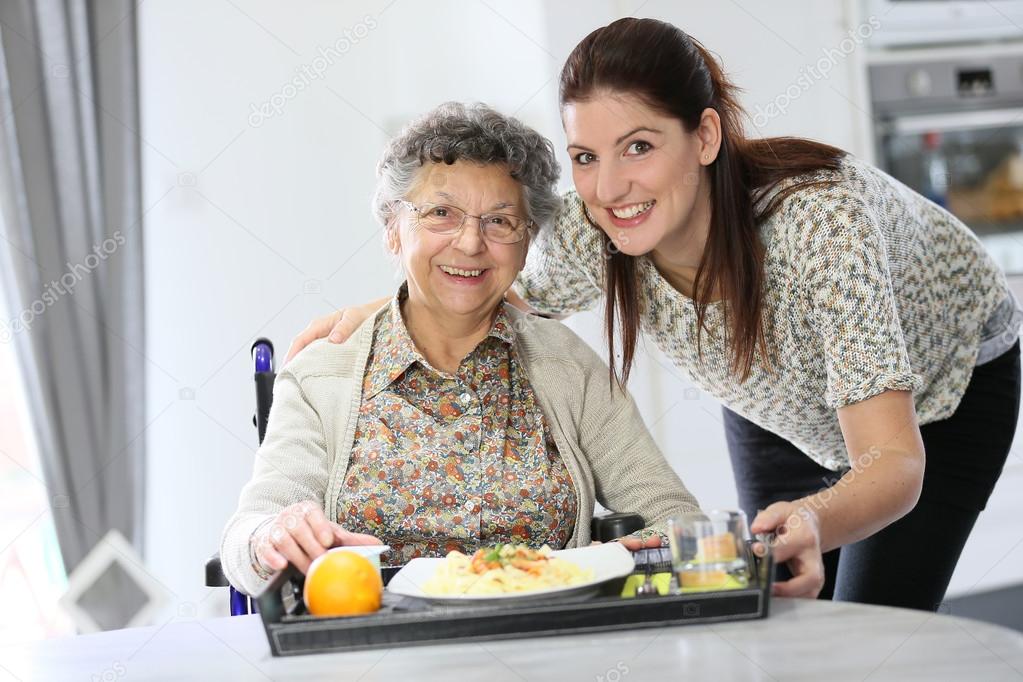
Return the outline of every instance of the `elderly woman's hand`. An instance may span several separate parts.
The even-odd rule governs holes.
[[[634,552],[642,549],[659,547],[663,544],[659,534],[652,531],[645,530],[637,533],[621,537],[616,540],[630,550]]]
[[[332,547],[340,545],[382,545],[379,539],[369,535],[349,532],[336,523],[328,520],[320,506],[310,501],[303,501],[286,507],[253,538],[256,558],[268,572],[284,569],[289,562],[305,574],[313,560]]]
[[[292,341],[285,359],[285,364],[313,341],[326,337],[333,343],[341,343],[348,339],[355,330],[378,309],[388,302],[388,298],[383,298],[358,306],[351,306],[315,319],[298,335]]]

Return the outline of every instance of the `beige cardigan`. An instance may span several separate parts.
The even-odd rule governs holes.
[[[559,322],[528,315],[508,305],[519,357],[550,427],[552,435],[570,473],[579,502],[575,528],[566,547],[584,546],[590,543],[590,526],[595,500],[613,511],[641,513],[649,527],[663,532],[667,518],[674,514],[699,508],[696,501],[663,456],[645,426],[631,397],[610,386],[607,366],[583,340]],[[220,553],[224,573],[235,587],[250,595],[257,594],[268,582],[253,569],[250,541],[256,531],[290,504],[310,499],[322,505],[329,519],[336,520],[337,501],[348,465],[361,399],[361,388],[373,337],[375,316],[363,324],[345,344],[314,342],[283,369],[276,379],[267,433],[255,459],[253,476],[241,492],[238,508],[224,529]],[[387,305],[375,315],[386,314]]]

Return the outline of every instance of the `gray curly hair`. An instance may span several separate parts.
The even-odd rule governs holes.
[[[375,217],[385,226],[389,224],[400,204],[415,184],[421,168],[428,163],[452,163],[462,160],[484,164],[501,163],[507,165],[512,178],[520,182],[530,218],[533,222],[532,233],[550,223],[563,203],[554,189],[561,171],[552,144],[549,140],[513,117],[507,116],[482,103],[465,104],[458,102],[447,102],[409,123],[389,144],[377,167],[377,184],[372,206]]]

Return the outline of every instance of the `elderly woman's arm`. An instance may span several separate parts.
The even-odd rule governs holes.
[[[224,573],[235,587],[249,594],[256,594],[267,583],[268,571],[257,562],[255,538],[285,509],[300,502],[315,501],[322,508],[328,477],[329,467],[324,434],[319,416],[303,394],[298,378],[286,367],[275,379],[272,406],[265,438],[255,457],[253,476],[242,490],[237,510],[228,522],[222,537],[221,558]]]
[[[237,510],[228,522],[223,534],[220,553],[223,571],[233,586],[250,595],[255,595],[265,586],[272,570],[283,568],[287,560],[304,572],[311,560],[330,547],[339,544],[369,544],[377,541],[373,537],[347,533],[324,515],[324,503],[330,463],[320,416],[303,392],[298,377],[286,367],[275,380],[274,397],[266,435],[255,459],[253,476],[242,490]]]
[[[660,451],[643,421],[633,399],[624,391],[610,385],[607,365],[580,339],[579,358],[586,374],[582,422],[579,426],[580,444],[590,463],[594,478],[596,498],[601,505],[615,511],[641,513],[647,526],[644,530],[666,535],[666,520],[676,514],[700,509],[698,503]]]

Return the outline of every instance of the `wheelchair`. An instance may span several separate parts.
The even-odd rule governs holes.
[[[275,369],[274,346],[268,338],[258,338],[251,347],[250,352],[254,367],[254,378],[256,393],[256,408],[253,418],[253,424],[257,431],[258,443],[262,444],[266,431],[273,394],[273,387],[276,375]],[[210,587],[227,587],[229,591],[230,615],[235,616],[256,612],[256,600],[235,589],[223,573],[219,552],[207,559],[205,566],[205,586]]]
[[[275,368],[274,346],[269,339],[259,338],[252,345],[250,351],[253,365],[256,400],[256,409],[252,420],[257,432],[258,443],[262,444],[266,431],[273,395],[273,387],[276,375]],[[593,517],[591,523],[591,539],[607,542],[644,528],[644,520],[639,514],[621,513],[611,513]],[[256,599],[248,596],[234,588],[223,573],[219,554],[214,554],[205,563],[205,586],[210,587],[228,587],[230,596],[230,616],[236,616],[257,612]],[[637,565],[670,563],[668,549],[664,547],[640,550],[634,553]],[[385,572],[385,581],[401,567],[386,567]]]

